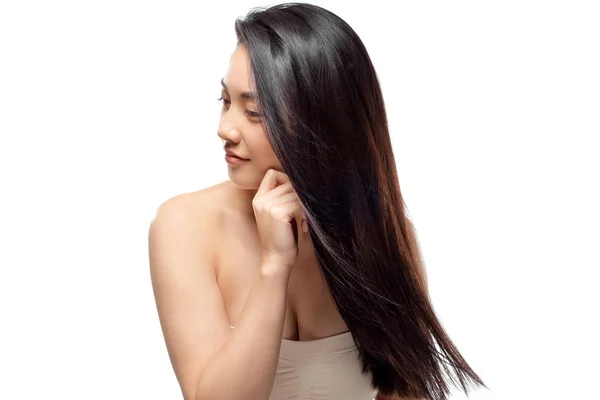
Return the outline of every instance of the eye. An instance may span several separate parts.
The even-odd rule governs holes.
[[[249,117],[256,118],[260,118],[261,116],[261,114],[253,111],[247,110],[246,109],[246,113]],[[220,97],[216,100],[223,103],[223,107],[224,107],[232,102],[222,97]]]
[[[225,106],[225,104],[229,104],[230,102],[230,101],[221,97],[220,97],[216,100],[223,103],[223,106]]]
[[[249,116],[255,118],[260,118],[261,116],[261,114],[251,111],[248,110],[246,111]]]

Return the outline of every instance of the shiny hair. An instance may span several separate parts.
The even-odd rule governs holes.
[[[251,66],[251,87],[258,95],[257,104],[268,139],[306,212],[307,221],[320,269],[332,298],[356,342],[363,374],[370,373],[373,387],[385,395],[418,396],[430,399],[447,399],[450,392],[448,380],[468,394],[469,385],[487,387],[462,357],[437,318],[429,296],[424,268],[413,225],[406,215],[389,134],[385,106],[376,72],[364,45],[353,29],[337,15],[319,6],[303,3],[285,3],[267,8],[255,8],[234,22],[238,44],[247,47]]]

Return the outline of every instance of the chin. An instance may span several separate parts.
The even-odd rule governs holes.
[[[268,169],[272,168],[278,171],[283,172],[281,165],[274,166],[270,165],[266,167],[248,168],[256,165],[244,165],[242,168],[228,167],[228,175],[229,179],[234,186],[242,190],[257,191]]]
[[[244,190],[251,190],[256,191],[259,187],[263,177],[259,177],[253,174],[238,174],[229,170],[229,179],[232,184],[239,189]]]

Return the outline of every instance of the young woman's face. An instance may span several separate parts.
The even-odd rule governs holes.
[[[266,133],[261,125],[262,117],[258,112],[255,98],[250,88],[250,63],[246,47],[238,44],[230,59],[229,67],[221,83],[223,84],[221,95],[223,106],[221,112],[218,133],[219,137],[225,141],[225,148],[248,160],[238,165],[227,163],[229,176],[233,184],[243,189],[257,190],[268,168],[272,168],[282,171],[281,165],[270,144]]]

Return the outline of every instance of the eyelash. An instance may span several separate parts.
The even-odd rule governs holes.
[[[259,113],[257,113],[250,111],[246,110],[247,114],[251,117],[258,118],[261,116]],[[230,103],[230,101],[220,97],[216,100],[223,103],[223,108],[225,105]]]

